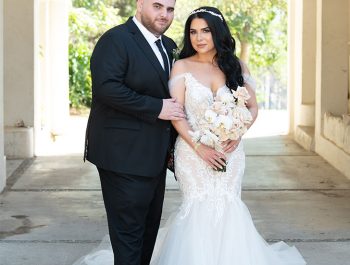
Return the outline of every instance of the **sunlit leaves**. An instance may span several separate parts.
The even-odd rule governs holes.
[[[176,0],[175,19],[166,34],[174,39],[177,44],[181,46],[184,25],[189,13],[200,6],[214,6],[220,9],[224,15],[233,36],[236,40],[237,48],[236,55],[244,55],[251,71],[257,77],[259,85],[257,92],[259,102],[263,102],[270,96],[266,94],[272,91],[269,86],[278,86],[277,90],[285,92],[286,88],[287,29],[287,0]],[[70,98],[72,106],[89,105],[91,101],[91,80],[89,68],[89,60],[93,48],[98,38],[108,29],[123,22],[135,13],[136,0],[72,0],[73,7],[69,16],[70,32],[70,83],[71,89]],[[273,80],[273,85],[265,80]],[[264,93],[264,89],[269,92]]]
[[[110,5],[106,5],[103,0],[73,0],[73,7],[69,16],[70,35],[69,44],[69,76],[70,90],[69,97],[71,107],[78,108],[81,106],[91,106],[91,76],[89,66],[90,57],[94,46],[99,37],[108,29],[122,22],[122,18],[117,15],[118,9]]]

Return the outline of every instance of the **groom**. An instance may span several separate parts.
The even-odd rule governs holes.
[[[85,157],[97,167],[100,177],[102,192],[106,210],[110,236],[114,254],[114,264],[123,265],[149,265],[160,222],[165,186],[166,164],[171,141],[172,131],[170,120],[177,120],[185,118],[182,105],[170,98],[167,84],[172,60],[172,50],[176,48],[175,42],[163,35],[173,21],[175,0],[138,0],[136,15],[123,24],[109,30],[98,41],[91,58],[92,92],[92,103],[86,135]]]

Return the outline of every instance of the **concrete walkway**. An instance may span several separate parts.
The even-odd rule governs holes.
[[[282,240],[299,248],[309,265],[350,265],[350,180],[347,179],[320,157],[304,150],[286,136],[274,136],[244,139],[247,156],[247,166],[243,186],[243,199],[250,210],[257,228],[264,238],[271,242]],[[77,259],[98,245],[103,236],[107,234],[106,218],[96,170],[90,163],[83,163],[80,155],[40,157],[30,160],[11,162],[15,169],[8,180],[7,190],[0,195],[0,265],[62,265],[71,264]],[[181,199],[177,184],[171,175],[168,175],[167,189],[162,224],[179,205]]]

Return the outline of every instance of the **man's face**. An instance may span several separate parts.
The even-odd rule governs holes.
[[[175,0],[137,0],[137,12],[136,16],[139,21],[151,32],[156,36],[160,36],[168,29],[171,24],[174,17],[174,12]]]

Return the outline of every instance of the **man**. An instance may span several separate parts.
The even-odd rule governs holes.
[[[100,176],[102,191],[106,210],[110,236],[114,255],[114,264],[123,265],[149,265],[160,222],[165,186],[166,162],[171,141],[172,128],[170,121],[185,118],[182,105],[170,98],[167,84],[172,60],[171,51],[177,46],[172,40],[162,35],[168,28],[173,20],[175,0],[137,0],[137,14],[125,23],[111,29],[104,34],[97,43],[91,58],[92,88],[92,105],[87,130],[85,157],[96,166]]]

